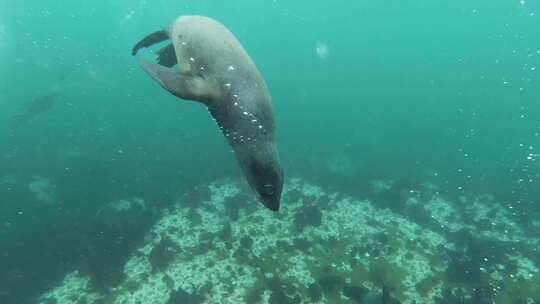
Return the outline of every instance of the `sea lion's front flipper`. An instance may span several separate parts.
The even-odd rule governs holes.
[[[166,30],[162,30],[155,32],[148,35],[141,40],[133,47],[132,52],[132,56],[136,55],[139,49],[147,47],[163,41],[169,39],[169,36]]]
[[[139,63],[144,70],[165,89],[174,95],[180,98],[198,101],[205,103],[209,102],[217,95],[213,86],[205,79],[199,76],[195,76],[187,75],[161,65],[141,59]]]

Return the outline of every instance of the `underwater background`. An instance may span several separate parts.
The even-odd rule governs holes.
[[[540,3],[533,0],[475,1],[270,1],[143,1],[26,1],[0,0],[0,303],[370,303],[368,297],[387,288],[400,303],[540,303]],[[202,105],[177,99],[160,88],[138,66],[130,51],[136,41],[185,14],[203,14],[223,22],[239,39],[259,68],[270,90],[276,115],[277,141],[287,181],[280,213],[266,211],[249,191],[229,147]]]

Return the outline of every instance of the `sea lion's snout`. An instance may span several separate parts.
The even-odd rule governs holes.
[[[248,170],[250,171],[247,175],[253,189],[264,206],[273,211],[278,211],[280,207],[280,203],[283,184],[283,173],[280,166],[273,163],[262,164],[260,163],[252,163]]]
[[[271,183],[266,183],[256,189],[260,200],[267,208],[273,211],[278,211],[280,206],[280,202],[283,183],[282,178]]]

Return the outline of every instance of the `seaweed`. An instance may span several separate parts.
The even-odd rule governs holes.
[[[322,277],[314,283],[309,286],[307,290],[307,294],[313,302],[317,302],[321,300],[324,294],[327,298],[339,299],[341,293],[348,298],[360,304],[366,293],[368,291],[364,288],[347,283],[342,276],[333,274],[329,274]],[[326,273],[331,270],[327,269]]]
[[[169,289],[174,289],[174,280],[167,274],[166,274],[163,276],[163,280]]]
[[[312,283],[308,288],[307,292],[309,297],[313,302],[317,302],[321,300],[322,296],[322,291],[318,283]]]
[[[302,238],[295,238],[293,241],[293,246],[297,249],[303,252],[307,251],[311,247],[311,243],[310,242],[307,238]]]
[[[285,253],[289,254],[293,252],[295,248],[294,247],[293,245],[292,245],[288,242],[281,240],[280,240],[276,242],[276,247],[279,248]]]
[[[187,208],[188,212],[188,214],[187,216],[193,226],[201,225],[202,223],[202,218],[197,208]]]
[[[487,285],[482,286],[477,288],[474,288],[473,291],[472,303],[479,304],[489,304],[496,303],[496,296],[497,292],[496,291],[497,289],[493,286]]]
[[[153,272],[161,271],[165,270],[169,263],[173,260],[177,253],[176,244],[171,240],[167,237],[163,237],[159,243],[153,247],[148,257]]]
[[[469,257],[461,255],[457,256],[450,256],[450,259],[446,273],[449,282],[460,285],[469,284],[473,284],[482,281],[482,274],[480,270],[481,267],[479,262],[477,260],[473,260]]]
[[[236,204],[235,205],[236,201],[231,201],[229,200],[224,203],[225,209],[225,213],[229,218],[232,221],[236,221],[239,217],[239,212],[241,208],[241,207]]]
[[[222,241],[226,242],[226,244],[230,244],[229,240],[230,241],[232,237],[232,233],[231,226],[229,223],[224,223],[222,230],[221,229],[219,233],[218,231],[217,238],[220,239]]]
[[[359,304],[363,302],[362,301],[367,291],[365,288],[351,285],[348,285],[343,287],[343,295],[354,301]]]
[[[467,297],[463,290],[459,289],[452,290],[452,288],[448,287],[444,287],[441,293],[441,297],[436,299],[436,304],[460,304],[471,303],[469,302],[471,301],[467,302]]]
[[[48,298],[44,300],[43,303],[44,304],[57,304],[57,302],[58,302],[56,298]]]
[[[406,205],[404,203],[407,197],[410,196],[410,192],[420,187],[420,182],[407,178],[401,178],[392,183],[391,187],[387,190],[381,191],[380,193],[376,193],[373,197],[373,201],[381,208],[389,208],[395,211],[399,211],[403,209]]]
[[[261,302],[262,294],[262,290],[257,288],[255,288],[250,290],[245,298],[246,303],[259,303]]]
[[[319,287],[320,287],[322,292],[326,294],[330,294],[337,293],[345,283],[344,279],[340,276],[334,275],[327,275],[329,276],[322,277],[318,282]]]
[[[168,301],[167,304],[194,304],[205,303],[205,299],[204,295],[200,294],[191,294],[180,288],[180,289],[176,290],[171,293]]]
[[[320,210],[316,207],[311,205],[309,205],[302,208],[297,212],[294,217],[294,225],[297,231],[302,232],[305,227],[310,226],[316,227],[321,225],[322,219],[322,214]]]
[[[275,277],[270,278],[268,277],[260,277],[257,284],[254,288],[249,291],[245,299],[245,303],[260,303],[263,295],[265,291],[269,291],[270,293],[269,303],[276,304],[290,303],[292,304],[301,303],[301,298],[296,289],[289,283],[285,280],[281,280]]]
[[[295,295],[295,288],[284,280],[280,280],[276,278],[272,278],[266,281],[267,290],[268,288],[271,292],[269,303],[281,304],[285,303],[289,303],[293,304],[302,302],[299,295]]]
[[[240,244],[242,248],[247,250],[250,249],[253,244],[253,241],[250,237],[246,236],[245,236],[240,239]]]
[[[135,280],[129,278],[123,286],[129,293],[133,293],[139,289],[140,285],[140,283]]]

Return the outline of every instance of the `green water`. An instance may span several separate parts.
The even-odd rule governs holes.
[[[103,289],[117,284],[116,273],[164,208],[171,205],[184,191],[222,178],[242,179],[241,173],[226,143],[203,107],[167,94],[140,69],[130,53],[133,44],[147,34],[168,25],[177,15],[202,14],[220,20],[238,37],[262,73],[270,89],[276,114],[277,140],[286,177],[299,177],[361,199],[368,197],[366,190],[371,180],[403,180],[434,183],[449,197],[489,193],[509,209],[524,229],[540,217],[540,9],[537,1],[342,1],[143,1],[26,1],[0,0],[0,303],[31,303],[73,268],[85,268]],[[132,220],[105,221],[95,212],[109,202],[128,197],[140,197],[152,204],[152,211]],[[14,116],[25,112],[25,104],[48,94],[54,95],[54,104],[13,128],[9,126]],[[44,179],[49,197],[37,198],[30,184]],[[530,258],[540,266],[540,254],[535,250]]]

